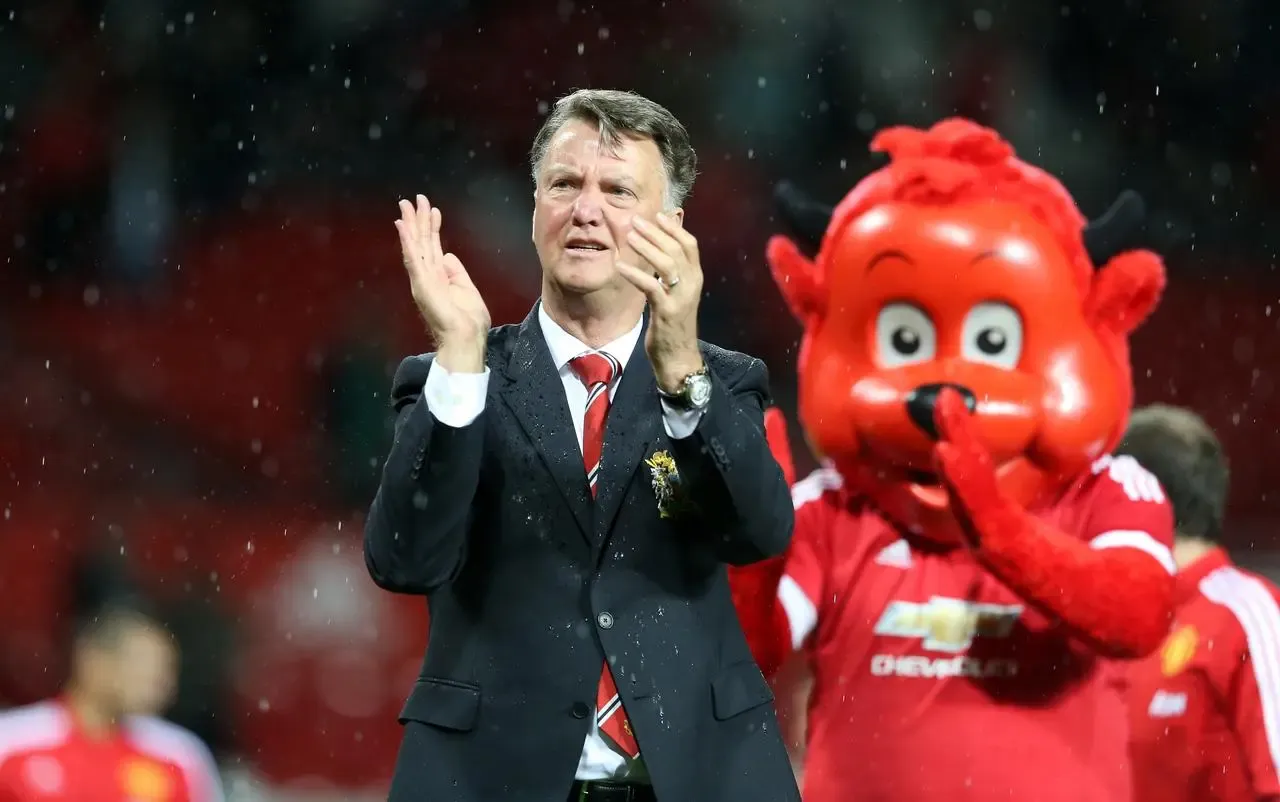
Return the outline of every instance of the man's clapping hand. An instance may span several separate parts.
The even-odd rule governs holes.
[[[646,347],[659,387],[670,393],[679,392],[687,376],[704,367],[697,337],[697,314],[703,286],[703,278],[697,242],[675,217],[659,213],[653,223],[636,215],[627,238],[628,243],[645,264],[644,268],[622,262],[617,263],[618,272],[646,295],[652,314],[646,337]]]
[[[405,199],[399,202],[401,217],[395,223],[400,239],[404,264],[410,280],[413,298],[437,344],[436,360],[449,371],[465,373],[483,373],[485,350],[491,319],[486,304],[458,258],[442,249],[440,235],[442,219],[440,209],[431,207],[425,195],[417,195],[416,207]]]

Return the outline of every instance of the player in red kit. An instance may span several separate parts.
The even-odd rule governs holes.
[[[1172,630],[1161,650],[1132,667],[1130,696],[1131,746],[1135,799],[1139,802],[1280,802],[1280,590],[1263,578],[1235,567],[1219,543],[1228,491],[1228,466],[1218,439],[1204,421],[1188,410],[1159,405],[1135,411],[1120,451],[1142,460],[1163,483],[1175,513],[1176,613]]]
[[[890,164],[860,182],[834,210],[821,210],[788,190],[781,195],[788,218],[818,251],[811,260],[789,238],[771,240],[768,257],[778,285],[804,328],[799,364],[800,416],[806,435],[830,463],[795,486],[796,530],[789,552],[777,561],[734,570],[735,599],[758,662],[770,674],[798,650],[812,667],[803,791],[807,802],[1129,802],[1124,660],[1152,652],[1168,632],[1173,585],[1172,514],[1158,481],[1131,458],[1108,454],[1125,430],[1132,394],[1126,337],[1151,311],[1163,286],[1163,265],[1150,251],[1117,252],[1122,230],[1141,219],[1141,200],[1128,195],[1099,223],[1088,225],[1058,181],[1019,160],[996,133],[964,120],[947,120],[927,131],[898,128],[878,134],[872,148],[889,153]]]
[[[216,768],[206,746],[191,732],[154,716],[167,704],[174,684],[175,656],[171,637],[134,599],[121,596],[98,600],[82,613],[74,644],[71,679],[59,698],[0,713],[0,802],[222,802],[223,796]]]

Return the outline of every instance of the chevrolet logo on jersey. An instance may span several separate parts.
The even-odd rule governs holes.
[[[1000,605],[976,603],[944,597],[935,596],[925,603],[893,601],[886,607],[874,630],[876,634],[908,638],[920,638],[924,649],[952,653],[962,653],[970,647],[976,637],[1004,638],[1009,636],[1024,608],[1019,605]]]

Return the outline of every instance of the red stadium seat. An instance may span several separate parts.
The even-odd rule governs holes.
[[[21,323],[24,336],[41,348],[58,353],[97,388],[149,409],[195,442],[206,442],[267,480],[291,485],[300,496],[324,480],[323,436],[318,427],[322,386],[318,370],[322,357],[357,325],[379,325],[369,336],[384,341],[390,370],[397,357],[429,347],[410,299],[388,215],[321,213],[307,214],[296,211],[284,222],[263,211],[249,220],[234,220],[191,245],[180,259],[184,278],[171,290],[178,303],[157,305],[109,298],[94,305],[64,293],[27,306]],[[519,319],[531,303],[486,278],[486,268],[468,246],[465,225],[454,225],[459,253],[471,266],[497,320]]]
[[[5,601],[0,607],[0,698],[13,704],[34,702],[57,691],[65,677],[65,659],[73,588],[70,579],[75,559],[83,548],[88,514],[77,504],[77,495],[68,487],[64,493],[51,488],[39,489],[30,488],[0,504],[0,597]]]

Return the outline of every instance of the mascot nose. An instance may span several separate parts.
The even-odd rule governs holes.
[[[961,395],[969,412],[973,413],[976,408],[976,395],[968,388],[957,384],[938,383],[919,386],[906,396],[906,405],[909,418],[932,440],[938,439],[934,413],[939,394],[946,388],[951,388]]]

